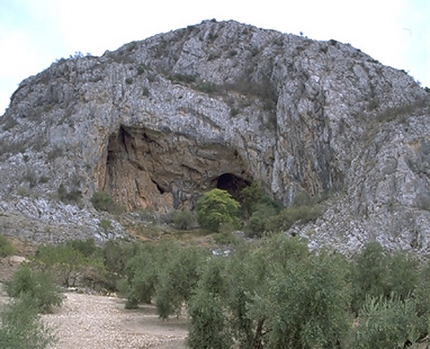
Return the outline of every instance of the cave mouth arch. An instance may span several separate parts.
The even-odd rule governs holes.
[[[250,186],[251,182],[234,174],[230,173],[224,173],[217,178],[216,183],[216,188],[228,191],[232,197],[239,201],[240,201],[241,197],[241,191],[246,187]]]

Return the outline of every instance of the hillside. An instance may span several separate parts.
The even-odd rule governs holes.
[[[12,96],[10,106],[0,120],[0,211],[0,228],[3,233],[29,240],[57,242],[72,238],[96,237],[100,241],[128,234],[121,221],[95,210],[90,200],[97,191],[108,192],[127,213],[143,209],[164,213],[183,208],[193,209],[201,193],[216,187],[229,190],[236,197],[242,189],[255,181],[272,197],[289,207],[298,193],[306,193],[311,197],[324,197],[324,214],[314,223],[294,226],[290,232],[307,237],[311,246],[332,245],[342,251],[359,248],[366,241],[375,240],[392,249],[411,249],[424,253],[429,250],[430,216],[430,92],[421,88],[407,73],[383,65],[354,47],[331,40],[319,41],[233,22],[217,22],[213,20],[127,44],[100,57],[82,56],[60,60],[44,71],[23,81]],[[107,229],[100,223],[108,218],[112,223]]]

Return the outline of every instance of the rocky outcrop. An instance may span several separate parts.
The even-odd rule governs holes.
[[[235,22],[205,21],[198,25],[158,35],[143,41],[129,43],[100,57],[77,57],[57,62],[42,73],[24,80],[11,98],[11,104],[0,122],[1,165],[0,174],[3,181],[0,205],[4,211],[13,214],[22,213],[50,223],[69,224],[69,218],[61,213],[64,205],[52,199],[61,184],[70,192],[82,192],[86,200],[97,190],[107,191],[130,211],[150,207],[160,212],[193,206],[201,193],[217,186],[227,189],[234,194],[254,180],[259,182],[265,190],[288,206],[299,189],[315,196],[327,191],[335,192],[322,219],[313,226],[293,228],[310,239],[311,244],[333,243],[339,246],[355,247],[369,239],[379,239],[388,245],[425,251],[429,246],[426,238],[430,219],[430,199],[428,163],[430,150],[429,125],[429,93],[420,87],[405,72],[384,66],[352,46],[334,41],[323,42],[253,27]],[[74,216],[94,233],[99,229],[87,222],[98,217],[85,200]],[[40,208],[40,199],[47,205]],[[57,214],[45,215],[50,210]]]

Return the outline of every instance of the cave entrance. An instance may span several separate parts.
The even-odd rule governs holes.
[[[216,188],[228,191],[232,197],[239,201],[240,199],[240,194],[242,190],[250,185],[250,182],[246,180],[231,173],[225,173],[218,177],[217,181]]]

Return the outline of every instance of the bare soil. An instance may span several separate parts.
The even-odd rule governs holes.
[[[60,341],[52,348],[59,349],[103,349],[107,348],[136,349],[150,348],[167,349],[185,349],[185,339],[187,335],[187,320],[183,318],[174,318],[163,321],[157,317],[154,305],[146,305],[136,310],[124,310],[125,300],[115,297],[97,296],[85,294],[66,293],[64,302],[61,308],[56,309],[53,314],[42,315],[43,321],[54,330]]]
[[[188,321],[185,316],[181,318],[174,318],[163,321],[157,316],[155,306],[151,305],[145,305],[136,310],[124,310],[125,300],[121,298],[67,292],[62,306],[55,309],[52,314],[41,315],[46,325],[53,329],[59,341],[50,349],[145,349],[149,348],[166,349],[185,349],[185,339],[188,333]],[[0,311],[4,304],[9,303],[9,298],[2,289],[2,284],[11,278],[16,268],[23,261],[18,257],[0,259]]]

